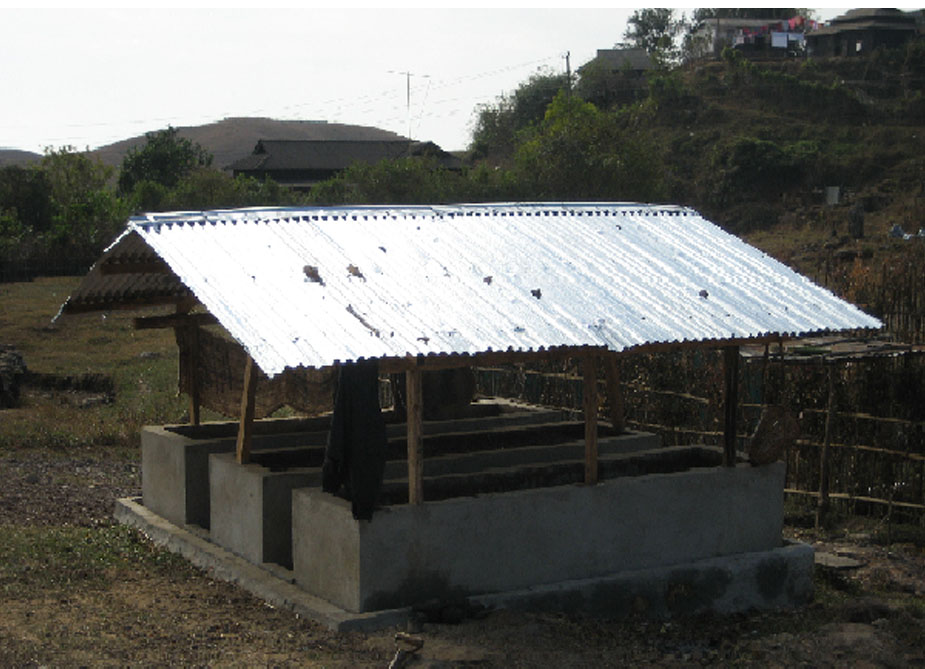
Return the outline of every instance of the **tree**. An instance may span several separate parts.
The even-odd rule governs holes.
[[[543,121],[518,146],[515,165],[516,180],[526,197],[535,199],[656,201],[663,196],[662,172],[657,148],[648,144],[641,133],[627,128],[620,115],[601,111],[592,104],[560,93],[550,106]]]
[[[678,18],[673,9],[665,8],[648,8],[636,10],[628,20],[624,38],[629,45],[645,49],[659,65],[666,66],[677,61],[680,53],[675,41],[676,37],[681,34],[686,26],[684,15]]]
[[[533,124],[542,121],[548,106],[559,91],[570,86],[566,74],[541,71],[533,75],[510,95],[500,97],[495,104],[480,107],[473,131],[470,149],[475,158],[495,157],[506,158],[513,154],[516,134]]]
[[[49,148],[39,165],[49,184],[51,195],[52,227],[42,245],[45,255],[44,263],[56,265],[43,271],[84,271],[112,238],[124,221],[128,213],[125,204],[116,194],[110,184],[112,169],[96,159],[71,147],[63,147],[57,150]]]
[[[180,180],[197,168],[211,165],[212,155],[200,145],[179,135],[177,129],[169,126],[167,129],[146,133],[146,144],[140,148],[134,146],[128,153],[123,161],[118,181],[119,191],[123,194],[132,194],[139,183],[148,181],[168,189],[176,187]]]
[[[15,166],[0,167],[0,212],[4,213],[8,222],[16,221],[23,226],[34,231],[45,231],[51,226],[51,190],[45,173],[40,169]]]

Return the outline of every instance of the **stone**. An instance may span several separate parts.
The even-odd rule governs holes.
[[[20,395],[20,388],[27,373],[26,365],[21,354],[12,346],[0,344],[0,409],[7,408],[13,408],[19,405]]]

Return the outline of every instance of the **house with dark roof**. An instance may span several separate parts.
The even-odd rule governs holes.
[[[598,49],[595,58],[577,69],[582,81],[592,82],[586,95],[591,94],[590,101],[607,106],[617,103],[631,103],[645,96],[647,89],[645,74],[654,68],[654,63],[644,48],[627,48],[623,49]]]
[[[810,55],[821,57],[846,57],[864,55],[880,47],[887,48],[898,48],[917,35],[916,19],[914,14],[895,9],[883,8],[868,8],[866,9],[854,9],[832,20],[828,25],[806,35],[807,49]]]
[[[241,175],[250,176],[262,180],[268,177],[281,184],[297,190],[309,190],[314,184],[331,178],[355,163],[375,164],[381,161],[413,157],[434,159],[441,168],[461,170],[462,161],[431,142],[420,142],[403,139],[395,140],[276,140],[260,139],[251,155],[235,162],[229,166],[235,176]]]

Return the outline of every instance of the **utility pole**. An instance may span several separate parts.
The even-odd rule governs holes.
[[[406,77],[406,109],[408,124],[408,138],[410,141],[412,128],[411,123],[410,100],[410,83],[412,75],[425,78],[429,78],[430,75],[421,75],[412,73],[409,71],[388,71],[389,73],[403,75]]]
[[[564,55],[566,66],[567,81],[566,82],[566,91],[567,99],[570,99],[571,87],[571,81],[570,58],[570,53],[568,50]]]

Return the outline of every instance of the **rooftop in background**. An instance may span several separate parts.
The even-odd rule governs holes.
[[[251,155],[236,161],[228,167],[236,175],[252,176],[262,180],[268,177],[283,185],[299,189],[309,188],[313,183],[333,177],[338,173],[356,163],[374,164],[384,160],[392,160],[410,157],[429,157],[434,159],[440,167],[447,169],[461,169],[462,161],[431,142],[420,142],[405,140],[276,140],[260,139]]]
[[[269,137],[280,140],[320,140],[329,141],[360,140],[391,141],[408,140],[399,134],[373,127],[316,121],[287,121],[268,118],[242,118],[238,117],[198,126],[178,127],[179,135],[201,145],[213,155],[213,166],[223,168],[251,153],[255,145],[260,139]],[[145,145],[145,136],[141,135],[99,148],[93,152],[105,163],[117,168],[131,147]]]
[[[607,66],[615,71],[619,71],[625,68],[632,70],[649,70],[653,68],[652,59],[644,48],[626,48],[624,49],[598,49],[596,57],[592,62],[596,61],[601,64]]]
[[[497,351],[524,352],[596,347],[618,352],[654,344],[678,345],[687,342],[714,345],[771,335],[805,334],[882,327],[880,322],[701,217],[693,210],[673,206],[614,203],[541,203],[434,206],[256,209],[148,215],[131,219],[124,234],[107,250],[62,309],[64,313],[180,302],[194,295],[271,377],[289,367],[319,367],[358,359],[416,356],[464,356]]]

